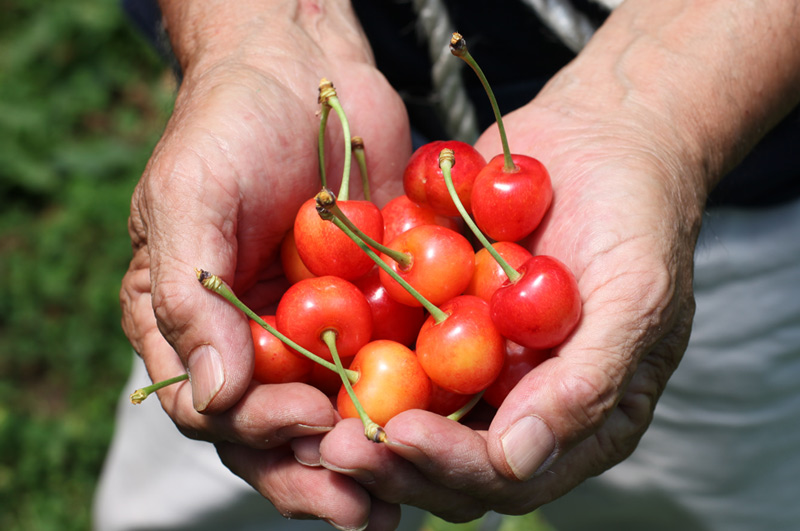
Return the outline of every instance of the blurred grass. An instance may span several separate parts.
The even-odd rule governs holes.
[[[169,114],[174,89],[162,63],[126,21],[116,2],[89,0],[53,3],[28,0],[5,0],[0,21],[0,311],[0,530],[89,530],[91,497],[112,430],[115,403],[130,366],[130,348],[120,328],[119,284],[131,254],[126,228],[130,195]]]

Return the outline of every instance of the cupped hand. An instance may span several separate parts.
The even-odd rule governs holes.
[[[307,468],[292,458],[287,443],[297,437],[317,435],[331,429],[337,419],[330,402],[322,393],[304,384],[260,385],[252,384],[253,346],[247,318],[224,300],[203,288],[195,276],[195,267],[207,270],[223,278],[243,301],[257,311],[275,304],[287,286],[280,270],[279,244],[292,225],[297,207],[320,190],[317,151],[318,119],[317,87],[322,76],[333,81],[354,133],[365,138],[375,201],[384,201],[398,192],[398,175],[411,151],[407,120],[400,100],[364,56],[335,61],[275,59],[267,70],[234,56],[203,69],[191,69],[182,82],[172,117],[133,195],[129,225],[134,255],[122,284],[123,327],[136,352],[143,358],[152,381],[158,381],[189,371],[191,381],[163,389],[158,394],[164,409],[185,436],[215,442],[224,463],[252,484],[286,515],[323,517],[346,527],[360,527],[370,516],[369,495],[352,481],[321,468]],[[337,118],[328,120],[328,173],[334,185],[341,174],[344,146]],[[373,521],[395,518],[396,508],[379,501],[372,505]],[[298,490],[298,486],[313,483],[316,487]]]
[[[651,118],[603,120],[539,100],[505,117],[512,151],[540,158],[549,170],[555,187],[553,207],[529,244],[534,253],[553,255],[567,264],[577,277],[584,306],[578,329],[554,352],[554,356],[530,372],[516,387],[495,414],[487,431],[477,430],[419,410],[399,414],[385,426],[389,442],[381,449],[362,444],[359,453],[352,449],[355,428],[344,421],[322,439],[320,461],[329,468],[358,479],[376,495],[388,501],[418,505],[450,520],[471,520],[489,509],[520,515],[562,495],[587,478],[600,473],[630,455],[650,422],[655,404],[687,344],[694,308],[691,284],[694,246],[699,228],[702,194],[698,191],[693,166],[668,149],[670,139],[644,127]],[[496,130],[489,130],[476,145],[489,158],[501,152]]]

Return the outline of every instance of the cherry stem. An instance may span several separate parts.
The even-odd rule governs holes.
[[[480,400],[485,392],[481,391],[482,392],[477,393],[471,398],[469,402],[456,411],[447,416],[448,419],[453,420],[457,422],[461,420],[465,415],[469,413]]]
[[[311,360],[335,372],[339,372],[335,364],[311,352],[298,344],[280,332],[265,321],[257,314],[244,304],[233,292],[218,276],[201,269],[196,269],[196,275],[201,284],[207,289],[221,296],[256,322],[263,328],[276,337],[285,344]],[[347,377],[356,382],[358,378],[358,372],[346,370]]]
[[[139,404],[153,393],[163,388],[176,383],[187,380],[189,377],[188,372],[180,375],[164,380],[136,390],[130,396],[131,403],[135,404]]]
[[[331,82],[324,78],[320,83],[319,100],[323,107],[327,105],[336,112],[340,120],[342,126],[345,143],[345,154],[342,180],[339,192],[339,197],[343,200],[348,200],[349,196],[349,186],[352,152],[350,127],[345,113],[339,101],[335,90]]]
[[[324,147],[325,131],[331,107],[323,102],[322,106],[318,139],[318,156],[320,177],[321,183],[323,187],[327,186],[327,181],[325,161],[325,151]],[[321,83],[320,90],[321,92],[323,88]]]
[[[378,242],[362,231],[354,224],[338,206],[336,197],[331,190],[324,188],[315,197],[318,212],[322,209],[330,212],[343,222],[351,231],[373,248],[386,255],[399,264],[403,268],[411,267],[412,262],[411,257],[405,253],[393,249]]]
[[[371,198],[367,167],[366,162],[365,145],[362,137],[354,136],[351,140],[352,151],[358,165],[362,179],[362,185],[365,201],[371,201]]]
[[[428,312],[434,319],[437,324],[439,324],[448,318],[448,314],[429,301],[404,279],[401,277],[372,250],[367,243],[354,232],[340,219],[331,211],[321,206],[318,203],[317,210],[321,218],[331,221],[346,234],[381,268],[413,296]]]
[[[516,282],[522,275],[515,269],[502,257],[488,240],[468,214],[455,189],[452,179],[451,170],[455,163],[455,157],[452,149],[446,148],[440,152],[439,159],[439,165],[442,171],[446,186],[455,205],[467,225],[483,246],[497,262],[508,278],[511,283]]]
[[[369,417],[353,389],[351,382],[346,374],[336,346],[336,332],[332,330],[326,330],[322,333],[321,338],[328,347],[336,365],[337,370],[341,377],[345,390],[352,401],[365,429],[365,436],[370,440],[374,442],[385,442],[386,438],[385,430]]]
[[[512,158],[499,106],[489,83],[482,70],[470,53],[467,47],[465,39],[460,33],[454,32],[450,42],[450,49],[452,54],[466,62],[477,75],[488,96],[492,106],[501,139],[504,157],[504,172],[514,172],[518,169]]]

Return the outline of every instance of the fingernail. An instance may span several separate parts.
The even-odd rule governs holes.
[[[220,355],[211,345],[203,345],[198,347],[190,354],[188,362],[188,371],[192,387],[193,405],[198,412],[203,412],[220,390],[225,380],[224,366]]]
[[[356,527],[349,527],[340,525],[329,519],[322,519],[327,523],[336,529],[342,531],[364,531],[368,527],[369,521],[365,522],[363,525]]]
[[[320,463],[326,469],[354,478],[360,483],[364,484],[375,483],[375,477],[373,473],[367,470],[356,468],[345,468],[333,465],[321,458]]]
[[[500,438],[507,464],[515,476],[520,480],[526,480],[547,470],[556,457],[556,441],[553,432],[539,416],[528,416],[520,419]]]

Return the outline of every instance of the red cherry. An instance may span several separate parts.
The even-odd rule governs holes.
[[[293,285],[285,292],[278,305],[276,312],[276,329],[311,352],[329,361],[333,360],[330,350],[322,338],[323,332],[330,330],[335,331],[337,349],[341,358],[352,356],[370,339],[372,332],[372,317],[370,307],[361,291],[352,283],[338,277],[328,275],[303,280]]]
[[[310,199],[302,205],[295,219],[294,236],[298,252],[303,262],[313,274],[320,276],[331,275],[350,280],[360,277],[369,271],[375,264],[367,254],[340,229],[331,222],[321,219],[316,209],[316,199]],[[358,228],[377,242],[383,242],[383,220],[379,209],[372,202],[351,200],[337,202],[338,207]]]
[[[311,372],[308,378],[308,384],[318,389],[326,395],[332,397],[337,394],[342,386],[342,380],[340,375],[335,371],[316,363],[315,362]],[[341,359],[343,367],[346,369],[351,365],[354,356]]]
[[[399,302],[390,297],[386,289],[380,281],[379,271],[376,267],[370,272],[353,282],[362,292],[370,306],[373,319],[372,340],[385,339],[392,340],[407,346],[413,345],[420,329],[426,318],[426,313],[422,307],[413,307]]]
[[[493,294],[508,278],[497,260],[490,254],[486,248],[481,248],[475,255],[475,271],[469,284],[464,293],[477,296],[489,302]],[[516,269],[533,256],[529,251],[517,243],[500,241],[491,245],[511,267]]]
[[[452,140],[450,141],[433,141],[418,148],[411,156],[404,172],[403,182],[406,195],[414,202],[427,205],[438,213],[447,216],[458,216],[459,212],[455,206],[446,187],[439,164],[439,153],[446,148],[452,149],[458,162],[452,169],[452,176],[455,188],[458,195],[468,212],[470,211],[473,182],[477,174],[486,164],[485,158],[467,143]]]
[[[402,233],[418,225],[441,225],[456,231],[460,230],[460,223],[458,219],[437,214],[433,209],[427,206],[413,202],[407,195],[400,195],[388,202],[381,211],[384,221],[384,241],[389,242]]]
[[[474,271],[474,251],[468,240],[462,235],[454,231],[438,225],[420,225],[401,234],[387,246],[411,257],[411,264],[406,268],[383,253],[381,258],[401,277],[405,280],[425,298],[433,304],[438,305],[462,293],[469,283]],[[391,297],[400,302],[412,306],[420,306],[420,302],[411,295],[406,289],[393,279],[385,271],[380,270],[380,279]]]
[[[517,169],[509,171],[504,168],[504,155],[497,155],[484,167],[475,179],[471,196],[473,217],[479,228],[492,239],[500,241],[518,241],[529,235],[537,228],[552,203],[553,192],[549,174],[543,164],[534,158],[513,153],[511,157]]]
[[[426,409],[429,405],[431,393],[431,383],[413,351],[401,344],[387,340],[377,340],[369,343],[359,350],[349,368],[359,373],[358,381],[352,385],[355,394],[368,416],[379,425],[385,425],[393,416],[410,409]],[[337,399],[337,409],[343,418],[359,417],[352,401],[342,386]]]
[[[564,341],[578,323],[581,313],[581,300],[576,279],[570,270],[561,262],[553,257],[540,255],[533,257],[517,269],[521,276],[514,282],[507,282],[495,291],[490,302],[492,319],[502,335],[522,345],[532,348],[545,349],[555,347]]]
[[[444,304],[439,308],[449,316],[437,324],[432,316],[424,323],[417,340],[417,355],[425,371],[434,383],[450,391],[463,394],[473,394],[483,390],[497,377],[503,365],[505,353],[505,341],[491,319],[488,303],[482,299],[469,295],[461,295]]]
[[[296,244],[293,230],[290,230],[284,238],[281,245],[280,254],[283,271],[289,283],[293,284],[303,279],[316,276],[309,271],[297,252]]]
[[[526,374],[545,360],[550,357],[551,353],[550,349],[532,349],[518,344],[510,340],[506,340],[506,354],[502,370],[496,379],[485,391],[482,398],[493,407],[499,408],[509,393]]]
[[[255,355],[254,360],[254,370],[253,377],[258,381],[265,384],[295,382],[306,382],[315,364],[312,360],[298,353],[284,344],[283,342],[254,321],[250,319],[250,327],[253,338]],[[274,316],[260,316],[265,321],[274,328],[276,320]]]

